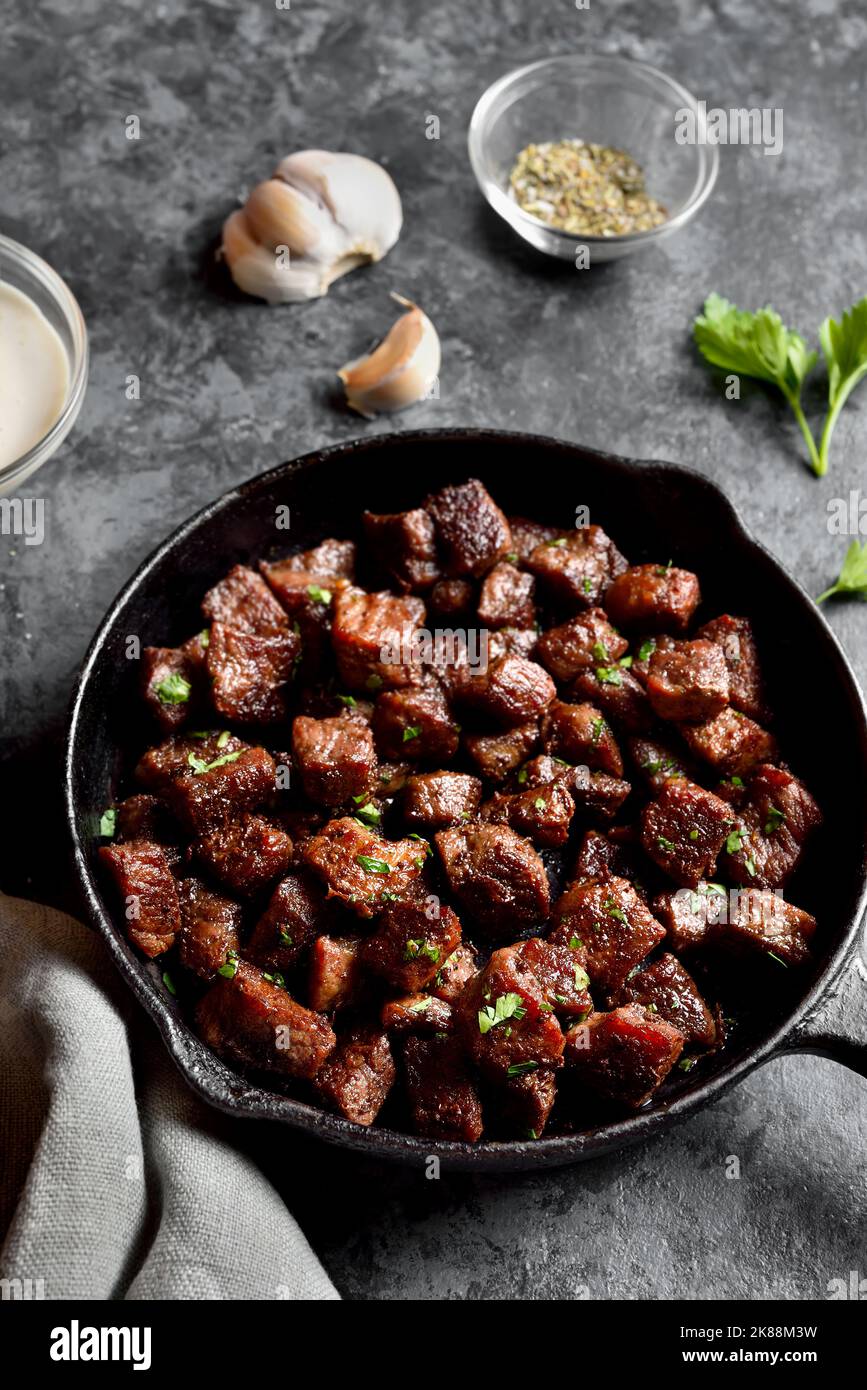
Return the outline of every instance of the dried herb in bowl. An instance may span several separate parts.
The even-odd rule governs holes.
[[[660,225],[668,219],[667,210],[646,192],[644,171],[634,158],[624,151],[575,139],[527,145],[518,155],[510,177],[510,189],[520,208],[550,225],[577,235],[608,237],[646,230]]]

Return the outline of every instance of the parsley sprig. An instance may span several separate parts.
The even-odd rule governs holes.
[[[830,440],[841,410],[852,391],[867,374],[867,295],[844,313],[839,323],[829,316],[823,322],[819,330],[820,342],[828,370],[829,406],[820,441],[818,475],[823,476],[827,471]]]
[[[835,583],[816,598],[818,604],[835,595],[848,594],[867,599],[867,541],[861,546],[857,540],[853,540],[847,551],[839,576]]]

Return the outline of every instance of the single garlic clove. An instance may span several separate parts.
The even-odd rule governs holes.
[[[363,255],[374,261],[380,260],[397,241],[402,227],[402,207],[396,186],[385,168],[363,156],[320,150],[307,150],[288,156],[278,165],[275,176],[327,209],[338,226],[343,229],[347,239],[342,253]]]
[[[272,251],[284,246],[293,258],[307,258],[323,262],[334,261],[343,252],[343,236],[328,210],[280,180],[273,178],[257,185],[250,194],[243,210],[251,233],[263,246]]]
[[[317,263],[301,259],[295,261],[279,252],[269,250],[253,237],[243,208],[232,213],[224,225],[222,251],[237,286],[246,293],[274,304],[282,302],[297,302],[322,296],[327,286],[323,286],[323,267]]]
[[[373,418],[377,413],[399,411],[428,396],[439,372],[441,360],[440,340],[432,323],[419,307],[398,295],[392,295],[395,300],[406,307],[407,312],[398,318],[386,336],[371,353],[345,364],[337,373],[344,384],[348,406],[368,418]]]

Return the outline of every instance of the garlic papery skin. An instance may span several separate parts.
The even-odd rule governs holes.
[[[375,162],[357,155],[310,149],[284,158],[272,178],[255,186],[242,209],[232,213],[223,227],[222,253],[237,285],[246,292],[274,303],[300,301],[324,295],[333,281],[362,263],[380,260],[397,241],[402,227],[402,210],[398,192],[388,173]]]
[[[428,396],[438,376],[441,362],[441,345],[436,329],[425,313],[411,301],[393,293],[394,300],[406,307],[407,312],[398,318],[386,336],[371,353],[345,364],[337,373],[345,387],[347,405],[367,418],[374,418],[377,414],[399,411]]]

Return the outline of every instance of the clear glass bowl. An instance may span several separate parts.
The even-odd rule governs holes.
[[[542,60],[508,73],[485,91],[473,111],[468,134],[469,157],[479,186],[490,205],[522,238],[549,255],[574,261],[579,246],[589,247],[589,264],[616,259],[675,234],[690,221],[710,195],[717,176],[719,160],[717,147],[701,143],[681,144],[676,141],[677,113],[689,109],[695,113],[695,129],[700,138],[707,127],[696,99],[678,83],[653,67],[621,57],[577,54]],[[509,179],[517,154],[528,144],[574,138],[623,149],[636,159],[645,172],[647,191],[668,210],[668,221],[653,229],[608,237],[581,236],[555,228],[520,208],[510,192]]]
[[[88,373],[88,341],[85,323],[77,301],[61,277],[39,256],[13,240],[0,235],[0,279],[29,297],[57,332],[69,362],[69,385],[61,413],[49,431],[27,452],[0,470],[0,495],[17,487],[54,454],[67,435],[79,413],[86,389]]]

